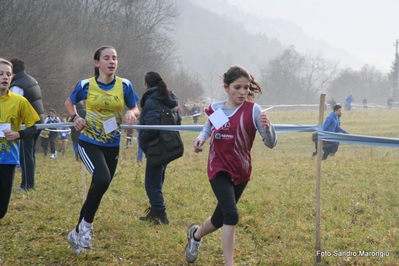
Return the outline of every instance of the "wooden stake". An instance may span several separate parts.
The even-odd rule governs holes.
[[[321,197],[321,173],[322,151],[322,141],[318,139],[317,154],[317,167],[316,190],[316,263],[320,263],[322,258],[321,253]],[[320,94],[319,111],[319,125],[322,126],[324,117],[325,99],[326,94]]]

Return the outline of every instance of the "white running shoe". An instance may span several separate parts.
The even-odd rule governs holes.
[[[83,219],[79,225],[79,228],[78,239],[79,245],[83,248],[88,249],[92,248],[92,237],[93,225],[89,226],[84,225],[84,221]]]
[[[80,246],[78,242],[78,234],[77,234],[75,229],[73,229],[68,235],[68,241],[71,245],[73,249],[73,254],[78,255],[84,252],[86,250]]]
[[[199,253],[199,249],[202,241],[202,238],[199,242],[194,239],[194,235],[195,231],[200,227],[197,225],[193,224],[189,226],[187,233],[188,243],[185,249],[185,258],[188,263],[194,263],[197,258]]]

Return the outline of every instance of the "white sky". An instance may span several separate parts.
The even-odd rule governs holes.
[[[379,69],[388,72],[395,57],[395,48],[394,44],[399,37],[399,0],[228,0],[229,3],[249,12],[254,13],[268,17],[275,17],[293,21],[301,27],[304,33],[313,38],[324,40],[334,47],[341,48],[345,50],[367,64],[374,65]]]

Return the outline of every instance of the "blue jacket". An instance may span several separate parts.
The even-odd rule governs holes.
[[[323,125],[323,131],[336,132],[347,133],[345,130],[340,127],[340,122],[338,116],[333,112],[331,112],[327,117]]]
[[[156,99],[159,103],[163,109],[171,110],[175,116],[177,125],[181,125],[181,117],[177,108],[178,104],[178,99],[175,94],[171,90],[169,96],[160,96],[158,92],[157,87],[153,87],[146,90],[141,99],[140,104],[141,110],[139,122],[140,125],[160,125],[161,110],[160,109],[155,101],[150,98]],[[149,142],[158,136],[160,130],[139,130],[139,145],[141,149],[145,152],[147,146]]]

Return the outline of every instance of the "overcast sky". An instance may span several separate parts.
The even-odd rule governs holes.
[[[395,56],[395,48],[394,44],[399,37],[399,0],[227,0],[231,5],[235,5],[244,10],[268,17],[276,17],[292,21],[299,25],[306,34],[315,39],[321,39],[326,41],[331,45],[338,48],[342,48],[366,63],[374,65],[381,70],[388,71]]]

